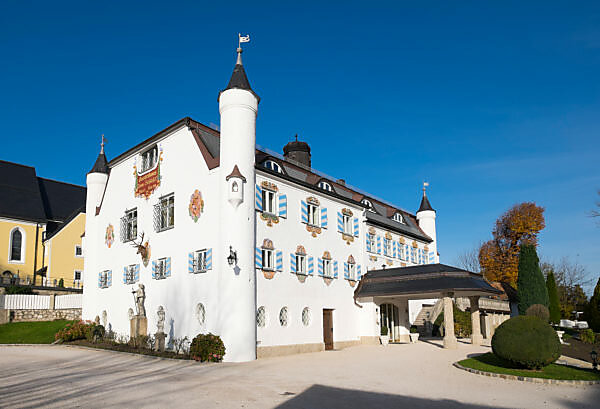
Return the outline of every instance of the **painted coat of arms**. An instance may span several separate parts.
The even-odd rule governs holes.
[[[109,249],[112,245],[113,244],[115,239],[114,232],[114,228],[112,224],[109,224],[106,229],[105,238],[105,243]]]
[[[197,188],[193,193],[190,198],[190,202],[188,207],[190,216],[194,222],[197,222],[204,209],[204,202],[200,191]]]

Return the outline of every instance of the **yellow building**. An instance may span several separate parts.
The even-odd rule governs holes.
[[[57,286],[62,278],[65,287],[82,287],[83,256],[82,247],[82,237],[85,226],[85,203],[86,191],[84,187],[38,177],[34,168],[0,160],[0,285],[27,284]]]

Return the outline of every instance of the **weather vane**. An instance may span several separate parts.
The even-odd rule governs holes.
[[[423,187],[422,189],[425,194],[426,190],[426,189],[429,185],[429,183],[424,181],[423,183]]]
[[[250,41],[250,35],[242,36],[241,33],[238,33],[238,49],[241,49],[241,43],[251,42]]]
[[[104,134],[102,134],[101,137],[101,154],[105,153],[104,152],[104,147],[106,140],[104,136]]]

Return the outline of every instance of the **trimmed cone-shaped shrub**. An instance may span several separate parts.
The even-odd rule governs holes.
[[[541,304],[547,307],[549,303],[548,300],[548,294],[544,278],[539,266],[539,259],[534,245],[530,244],[526,244],[521,247],[519,259],[517,285],[519,314],[524,315],[530,306],[536,304]]]
[[[190,347],[190,356],[195,360],[199,361],[220,362],[225,354],[225,347],[223,342],[219,336],[210,333],[206,334],[198,334],[192,341]]]
[[[585,310],[585,318],[589,326],[592,330],[596,332],[600,332],[600,278],[595,287],[594,292]]]
[[[549,322],[550,312],[549,314],[549,309],[544,306],[540,304],[534,304],[527,309],[526,314],[528,316],[533,316],[539,318],[543,321],[545,322]]]
[[[497,328],[492,339],[492,349],[495,355],[515,366],[530,369],[539,369],[556,361],[560,355],[560,341],[555,331],[550,325],[536,317],[532,316],[516,316],[506,321]]]
[[[559,324],[561,316],[559,298],[554,274],[551,270],[548,274],[546,281],[546,285],[548,296],[549,303],[548,307],[550,319],[551,324]]]

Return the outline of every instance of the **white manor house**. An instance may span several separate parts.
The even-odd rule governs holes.
[[[416,215],[393,206],[312,169],[309,144],[296,140],[285,145],[283,156],[256,146],[255,127],[259,98],[249,85],[238,48],[237,62],[227,88],[219,93],[220,132],[185,117],[108,162],[103,148],[87,178],[87,188],[83,319],[105,316],[113,332],[129,335],[134,299],[131,292],[141,284],[145,286],[148,332],[152,334],[158,321],[157,310],[161,305],[166,313],[165,330],[168,340],[210,332],[221,336],[226,346],[225,361],[247,361],[263,356],[338,348],[357,344],[379,342],[381,324],[388,326],[392,340],[408,341],[409,328],[424,303],[443,297],[446,315],[452,321],[451,296],[471,297],[472,312],[478,314],[477,296],[498,293],[476,274],[439,264],[436,236],[436,214],[424,192]],[[453,330],[446,325],[445,346],[455,345]]]

